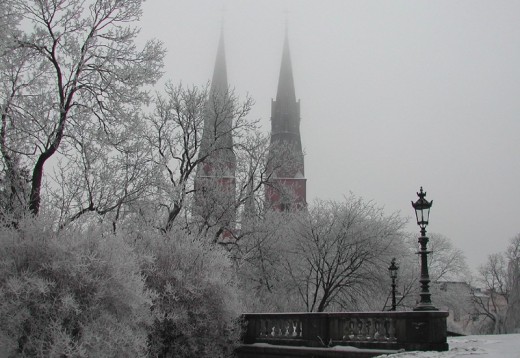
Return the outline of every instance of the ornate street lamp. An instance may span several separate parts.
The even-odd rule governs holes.
[[[390,276],[392,280],[392,305],[390,310],[392,311],[396,311],[396,286],[397,272],[399,268],[396,264],[396,260],[394,257],[391,261],[391,265],[388,268]]]
[[[421,186],[419,194],[418,192],[419,199],[414,203],[412,200],[412,205],[415,210],[417,221],[417,223],[421,229],[421,235],[418,240],[421,249],[417,253],[421,258],[421,276],[419,281],[421,285],[420,300],[419,304],[414,309],[415,311],[436,310],[431,301],[431,295],[429,291],[429,286],[430,280],[428,271],[427,256],[431,251],[427,251],[427,244],[429,240],[426,236],[426,226],[428,225],[430,209],[433,201],[428,202],[425,198],[426,194]]]

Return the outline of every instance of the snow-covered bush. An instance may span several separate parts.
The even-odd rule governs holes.
[[[155,292],[152,309],[154,322],[149,335],[149,354],[153,357],[225,357],[231,355],[239,337],[240,329],[238,318],[242,310],[239,292],[236,282],[235,271],[227,252],[219,246],[201,238],[186,234],[181,230],[174,230],[162,235],[152,231],[141,235],[142,239],[137,240],[143,258],[149,256],[150,260],[143,260],[143,270],[148,288]]]
[[[17,229],[0,226],[0,351],[9,356],[60,357],[132,357],[145,356],[147,347],[147,328],[151,322],[150,308],[151,296],[146,289],[136,255],[120,236],[104,235],[97,229],[89,228],[80,230],[66,229],[56,234],[43,219],[21,221]]]

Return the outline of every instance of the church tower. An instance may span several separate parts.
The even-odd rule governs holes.
[[[270,177],[266,185],[265,193],[267,206],[280,210],[288,210],[292,208],[300,208],[306,206],[306,181],[304,171],[304,160],[300,132],[300,101],[296,99],[295,90],[287,31],[286,29],[276,99],[271,102],[271,144],[268,161]]]
[[[194,214],[203,226],[218,228],[226,237],[235,219],[235,184],[236,159],[233,149],[232,124],[232,116],[233,104],[229,94],[223,30],[221,30],[213,76],[208,97],[203,114],[204,122],[199,154],[200,163],[197,169],[194,186],[195,194]]]

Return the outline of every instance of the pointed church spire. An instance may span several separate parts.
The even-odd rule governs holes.
[[[233,142],[231,131],[232,123],[231,114],[227,108],[229,104],[227,71],[225,51],[223,26],[221,26],[220,36],[212,79],[207,103],[206,104],[203,135],[201,143],[201,151],[200,153],[203,157],[216,148],[232,150]]]
[[[271,109],[271,143],[269,165],[272,172],[265,194],[268,205],[281,210],[286,210],[296,204],[296,207],[304,207],[306,203],[306,182],[304,168],[304,161],[300,133],[300,101],[296,99],[287,28],[286,27],[276,100],[272,100]]]
[[[295,102],[296,98],[295,91],[293,75],[291,59],[289,45],[288,32],[286,27],[285,36],[282,57],[278,86],[276,101],[288,101]]]
[[[300,125],[300,102],[296,100],[295,90],[289,44],[287,31],[284,41],[276,100],[272,102],[271,125],[272,123],[271,138],[271,143],[282,142],[292,143],[296,150],[301,152]],[[303,171],[303,164],[301,170]]]
[[[211,86],[210,91],[211,94],[224,93],[228,91],[227,71],[225,51],[223,26],[221,26],[221,30],[217,53]]]
[[[222,237],[230,235],[236,214],[235,209],[235,182],[236,158],[233,149],[232,124],[233,115],[230,106],[231,101],[228,92],[228,87],[223,28],[221,28],[220,37],[211,85],[203,115],[204,121],[199,153],[200,164],[198,165],[194,184],[194,217],[200,219],[201,225],[208,225],[218,227],[219,232],[222,232]]]

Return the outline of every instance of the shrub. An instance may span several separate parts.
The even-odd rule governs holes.
[[[222,357],[231,356],[239,335],[238,317],[242,310],[234,269],[226,251],[217,245],[178,230],[163,235],[148,232],[141,242],[142,252],[148,254],[153,259],[142,262],[148,288],[156,292],[152,307],[154,320],[149,336],[149,354],[155,357]]]
[[[150,306],[152,297],[146,290],[135,253],[119,236],[105,235],[93,228],[78,230],[68,229],[55,233],[43,219],[21,221],[18,229],[0,226],[0,323],[0,351],[5,352],[7,356],[66,357],[134,357],[146,355],[147,326],[151,323]]]

